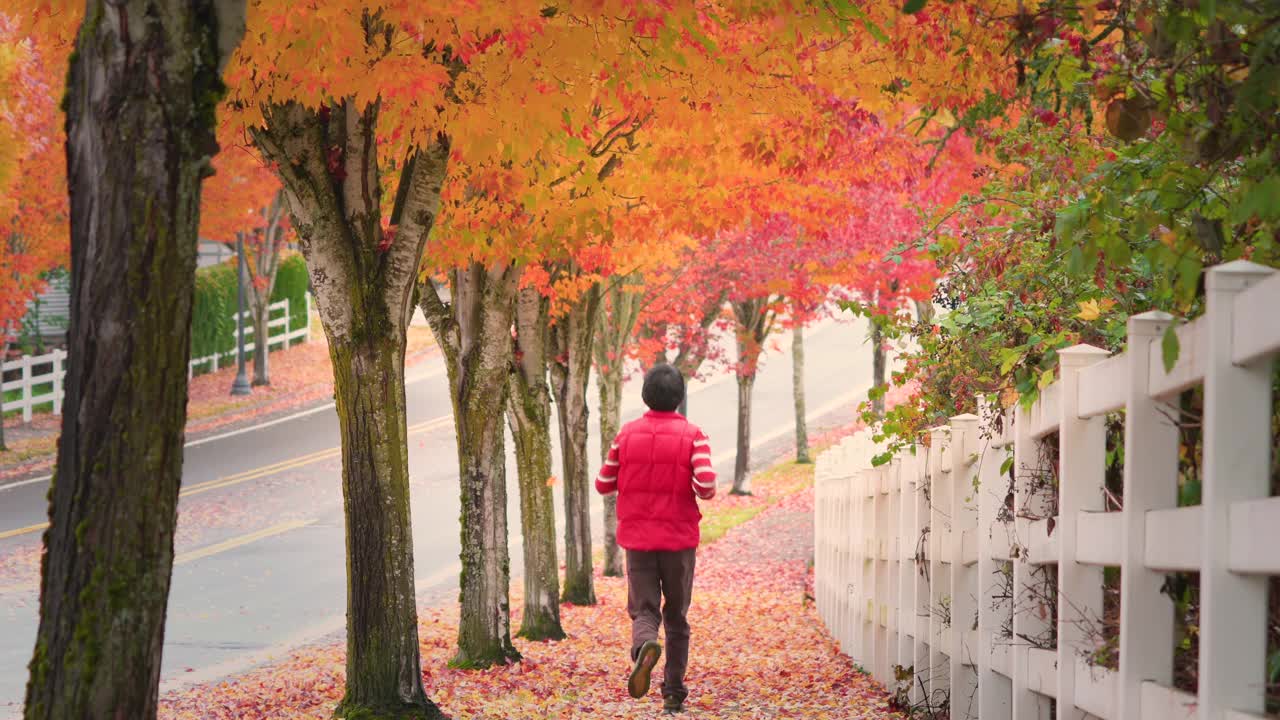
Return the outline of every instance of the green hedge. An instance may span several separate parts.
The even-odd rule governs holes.
[[[200,358],[212,355],[216,352],[227,353],[235,350],[235,325],[234,318],[237,306],[236,265],[231,262],[199,269],[196,274],[196,283],[192,323],[192,359]],[[304,327],[308,322],[305,297],[308,286],[308,276],[303,257],[295,254],[281,260],[271,301],[275,302],[288,298],[290,305],[290,331]],[[208,372],[206,365],[195,368],[197,372]],[[220,366],[227,362],[221,359]]]

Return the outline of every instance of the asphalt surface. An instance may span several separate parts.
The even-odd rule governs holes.
[[[288,653],[290,649],[343,632],[345,608],[345,566],[337,417],[330,404],[268,423],[187,444],[174,571],[165,637],[162,691],[218,679]],[[407,382],[412,505],[417,589],[422,602],[454,602],[459,550],[456,448],[446,382],[439,359],[412,370]],[[33,478],[0,486],[0,718],[19,715],[37,623],[40,526],[46,521],[48,480]],[[806,378],[810,419],[848,422],[870,383],[871,364],[864,323],[824,323],[806,335]],[[787,336],[768,351],[755,387],[752,438],[758,461],[788,445],[793,435],[792,364]],[[689,414],[711,437],[713,462],[723,484],[732,480],[737,390],[730,373],[724,372],[690,385]],[[508,511],[513,575],[520,572],[519,511],[514,460],[508,460]],[[641,414],[638,377],[624,389],[623,421]],[[599,543],[602,502],[593,497],[593,529]],[[591,457],[598,457],[597,424],[592,417]],[[559,523],[562,506],[558,485],[556,506]]]

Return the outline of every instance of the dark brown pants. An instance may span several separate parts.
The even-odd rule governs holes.
[[[688,660],[690,629],[686,616],[690,604],[695,565],[696,548],[678,551],[626,551],[628,586],[628,611],[632,621],[632,643],[631,654],[633,662],[639,649],[644,642],[657,639],[660,618],[665,629],[665,652],[666,659],[662,689],[663,696],[674,696],[683,701],[687,695],[684,680]]]

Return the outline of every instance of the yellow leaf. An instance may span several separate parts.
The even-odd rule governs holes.
[[[1037,384],[1037,387],[1042,390],[1050,385],[1055,380],[1054,371],[1051,369],[1043,372]]]
[[[1017,402],[1020,396],[1017,390],[1012,387],[1007,387],[1001,392],[1000,397],[1001,406],[1006,409],[1014,406]]]
[[[1074,317],[1087,321],[1092,321],[1098,319],[1102,311],[1097,300],[1079,301],[1080,312]]]
[[[552,475],[547,478],[546,484],[547,487],[553,487],[559,482],[556,476]]]

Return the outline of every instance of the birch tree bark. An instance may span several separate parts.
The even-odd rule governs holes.
[[[245,0],[89,0],[71,61],[66,95],[68,176],[71,210],[72,289],[66,394],[42,569],[39,623],[23,710],[26,720],[155,718],[182,466],[191,319],[201,187],[215,152],[215,110],[223,91],[221,71],[244,32]]]
[[[565,527],[565,577],[561,600],[577,605],[593,605],[596,601],[592,571],[592,541],[590,529],[590,514],[591,481],[587,456],[588,414],[587,389],[592,359],[592,343],[599,303],[599,289],[597,285],[576,301],[566,315],[558,319],[552,329],[553,353],[551,376],[560,433],[564,479]]]
[[[550,479],[552,475],[551,414],[547,353],[549,325],[549,303],[535,287],[520,289],[517,297],[515,315],[516,332],[511,370],[507,416],[515,447],[521,503],[525,596],[521,627],[517,635],[532,640],[564,639],[559,610],[559,570],[555,531],[554,500]]]
[[[264,127],[254,129],[252,137],[266,158],[278,167],[328,343],[333,367],[341,436],[348,581],[346,691],[336,713],[341,718],[437,718],[443,715],[427,697],[422,682],[418,636],[410,507],[404,376],[405,338],[422,251],[438,211],[449,154],[449,137],[439,133],[402,168],[398,229],[389,243],[381,230],[380,165],[376,146],[377,102],[359,107],[353,98],[338,99],[322,111],[291,103],[267,108]]]
[[[510,637],[509,576],[505,443],[503,421],[508,404],[508,386],[512,353],[511,329],[520,268],[500,262],[487,266],[475,262],[450,272],[450,302],[445,305],[430,282],[423,283],[419,290],[421,307],[445,355],[457,437],[461,506],[462,535],[458,651],[450,665],[465,668],[481,668],[521,659]]]

